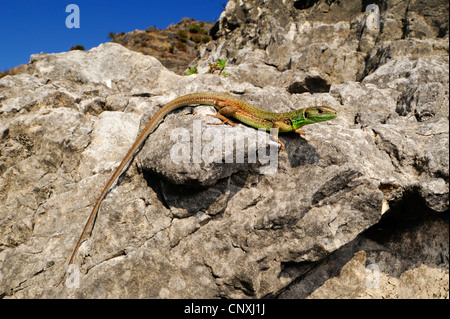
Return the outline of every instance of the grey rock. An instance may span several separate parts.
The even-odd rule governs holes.
[[[425,5],[419,1],[402,2],[380,1],[375,3],[380,7],[379,28],[373,26],[372,12],[364,12],[361,1],[311,1],[307,2],[297,1],[278,2],[274,1],[250,1],[242,2],[231,0],[212,30],[217,40],[209,44],[201,53],[201,58],[193,63],[203,66],[219,58],[228,60],[229,65],[240,65],[250,58],[255,65],[270,65],[281,71],[291,70],[307,72],[312,69],[317,69],[332,78],[331,83],[343,83],[362,79],[393,58],[407,56],[418,57],[448,54],[448,2],[440,0],[434,1]],[[250,82],[258,86],[259,76]]]
[[[432,10],[419,2],[400,3],[380,2],[380,30],[367,25],[368,14],[352,2],[319,1],[307,8],[300,1],[288,2],[229,1],[215,29],[217,40],[203,47],[200,65],[221,57],[226,51],[228,77],[209,75],[179,76],[165,69],[157,60],[110,43],[85,52],[33,55],[23,74],[0,78],[0,297],[9,298],[250,298],[411,297],[413,289],[427,289],[423,297],[448,298],[448,237],[448,162],[448,47],[441,1],[432,2]],[[305,127],[307,135],[279,134],[287,149],[280,153],[268,134],[239,124],[235,127],[207,125],[217,120],[207,116],[215,111],[210,107],[188,107],[171,113],[146,142],[134,161],[103,201],[91,235],[83,242],[67,280],[58,285],[70,254],[98,194],[142,128],[161,106],[180,95],[202,91],[228,92],[245,101],[271,111],[282,112],[314,105],[328,105],[339,110],[338,119]],[[374,292],[366,283],[366,261],[380,269],[381,291]],[[414,21],[406,29],[395,22],[406,11]],[[243,147],[232,146],[238,131],[243,138]],[[276,154],[272,169],[263,154]],[[186,161],[173,161],[186,150]],[[212,162],[205,162],[206,155],[213,151]],[[242,150],[242,162],[234,156]],[[411,43],[416,48],[402,48]]]

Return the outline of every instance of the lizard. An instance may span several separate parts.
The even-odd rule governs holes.
[[[284,113],[277,113],[266,111],[234,98],[231,94],[225,93],[205,92],[207,93],[194,93],[185,95],[177,98],[168,103],[161,108],[156,113],[146,125],[111,176],[99,196],[90,214],[81,234],[69,259],[68,266],[73,263],[78,250],[91,224],[98,212],[101,203],[108,192],[128,166],[149,135],[157,128],[167,114],[178,108],[191,105],[210,105],[215,107],[218,111],[216,115],[209,114],[209,115],[220,119],[222,123],[209,123],[212,124],[228,124],[235,127],[235,123],[228,118],[231,117],[243,123],[255,128],[261,128],[266,130],[277,129],[273,135],[274,139],[281,145],[280,151],[284,150],[285,146],[278,138],[278,132],[296,132],[301,136],[306,133],[301,128],[303,126],[333,119],[337,117],[337,111],[331,107],[323,106],[308,107]]]

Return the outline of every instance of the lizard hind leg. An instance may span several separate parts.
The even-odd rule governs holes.
[[[216,115],[208,114],[208,115],[219,119],[223,121],[220,123],[207,123],[212,125],[229,124],[230,126],[234,126],[237,125],[228,118],[228,117],[233,116],[237,111],[237,107],[233,106],[225,106],[218,111]]]
[[[222,122],[220,123],[206,123],[209,125],[216,125],[229,124],[231,126],[235,126],[236,124],[229,119],[219,113],[217,115],[211,114],[206,114],[209,116],[222,120]]]

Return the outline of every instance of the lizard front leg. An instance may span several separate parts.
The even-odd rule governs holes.
[[[299,128],[300,129],[297,129],[294,131],[300,135],[300,137],[304,137],[301,135],[306,135],[306,132],[303,130]]]
[[[276,130],[272,130],[272,134],[270,135],[274,138],[273,139],[277,141],[281,146],[279,151],[283,151],[285,150],[285,146],[283,142],[278,138],[279,128],[281,123],[277,122],[279,121],[274,121],[273,124],[273,128]]]

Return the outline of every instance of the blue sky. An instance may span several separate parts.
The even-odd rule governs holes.
[[[108,41],[107,36],[112,31],[117,33],[134,31],[135,29],[144,30],[151,25],[163,30],[171,24],[179,22],[183,17],[191,17],[197,20],[212,22],[218,18],[228,0],[87,0],[0,0],[0,72],[28,62],[31,54],[43,52],[50,53],[69,51],[70,47],[79,44],[83,45],[87,50],[100,44]],[[76,4],[80,11],[80,28],[66,28],[66,19],[73,11],[66,12],[66,7],[70,4]]]

